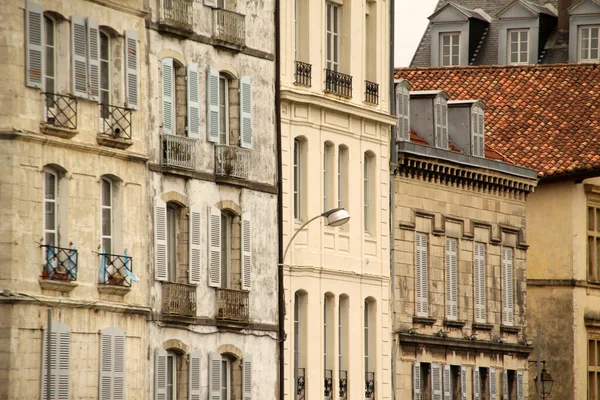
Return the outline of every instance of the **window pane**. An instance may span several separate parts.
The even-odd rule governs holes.
[[[339,8],[334,6],[333,8],[332,6],[333,16],[333,31],[335,34],[339,33],[338,26]]]
[[[53,174],[46,172],[45,175],[45,198],[48,199],[55,199],[56,195],[55,191],[56,189],[56,176]]]
[[[55,75],[54,60],[54,48],[52,47],[45,47],[45,75],[50,77],[54,77]]]
[[[112,253],[112,240],[109,238],[103,238],[102,241],[102,249],[105,253],[110,254]]]
[[[111,206],[111,183],[108,181],[103,179],[102,182],[102,205],[105,206]]]
[[[595,213],[595,208],[593,207],[588,207],[588,230],[593,231],[595,230],[595,226],[594,224],[596,220]]]
[[[221,283],[222,287],[228,287],[228,277],[229,255],[230,236],[229,235],[230,231],[229,216],[222,214],[221,217],[221,275]]]
[[[589,398],[591,400],[595,400],[597,399],[596,392],[596,375],[595,373],[590,371],[588,374]]]
[[[589,272],[589,279],[594,280],[596,280],[595,269],[595,262],[596,258],[595,253],[595,238],[593,237],[588,237],[588,260],[589,264],[588,268]]]
[[[44,41],[45,39],[45,44],[50,45],[54,45],[54,21],[48,17],[44,17],[45,34]]]
[[[100,55],[102,60],[109,60],[109,40],[108,36],[103,33],[100,33]]]
[[[595,244],[595,259],[594,272],[595,280],[600,280],[600,278],[598,275],[598,266],[600,266],[600,238],[594,238]]]
[[[54,230],[56,229],[55,222],[56,217],[55,208],[56,205],[55,202],[45,202],[45,210],[46,214],[45,223],[45,229],[48,230]]]
[[[44,242],[46,245],[53,246],[57,244],[56,238],[56,234],[53,232],[46,232]]]
[[[112,224],[111,209],[109,208],[103,208],[102,211],[102,235],[105,236],[111,236],[112,228]]]
[[[458,52],[456,49],[456,53],[453,54],[452,59],[452,65],[454,66],[459,65],[459,57]]]

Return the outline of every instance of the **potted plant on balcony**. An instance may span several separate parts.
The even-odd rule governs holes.
[[[227,147],[224,153],[223,160],[222,159],[223,164],[223,168],[226,175],[230,175],[234,172],[235,166],[237,162],[237,154],[235,150],[233,148]]]
[[[61,265],[59,265],[55,270],[53,275],[53,279],[56,280],[67,281],[69,278],[69,274],[65,267]]]

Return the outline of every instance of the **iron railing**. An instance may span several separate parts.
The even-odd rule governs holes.
[[[49,245],[41,245],[44,250],[44,263],[42,273],[42,279],[62,281],[77,281],[78,256],[78,251],[75,249],[65,248]]]
[[[247,179],[250,161],[250,150],[243,148],[234,146],[220,145],[215,145],[215,175],[222,176],[229,176],[243,179]]]
[[[101,134],[108,135],[116,138],[131,139],[132,123],[132,110],[128,108],[120,107],[107,104],[100,104],[101,130]]]
[[[325,370],[324,373],[324,399],[327,400],[332,400],[333,398],[333,379],[332,370]]]
[[[326,77],[325,82],[325,91],[336,94],[342,96],[350,98],[352,97],[352,76],[328,69],[325,69],[325,73]]]
[[[339,372],[340,376],[339,377],[339,400],[347,400],[347,387],[348,382],[347,375],[347,371],[341,370]]]
[[[169,282],[162,282],[162,313],[171,315],[196,316],[196,286],[192,285]]]
[[[217,289],[216,294],[217,294],[216,309],[216,319],[222,320],[241,321],[249,321],[249,293],[245,291],[229,289]]]
[[[374,104],[378,104],[379,96],[378,91],[379,85],[376,83],[368,81],[365,81],[365,101]]]
[[[296,380],[295,384],[296,388],[296,395],[295,400],[305,400],[306,388],[306,382],[305,369],[303,368],[296,368]]]
[[[213,38],[236,45],[243,46],[245,45],[245,15],[240,14],[224,9],[213,9]]]
[[[52,125],[59,128],[77,129],[77,99],[68,95],[64,95],[47,92],[42,92],[44,99],[44,122],[49,125]]]
[[[160,0],[160,7],[159,24],[167,25],[186,31],[193,31],[193,0]]]
[[[121,255],[102,253],[99,254],[100,260],[100,271],[99,284],[118,286],[131,287],[132,257]]]
[[[299,61],[295,61],[295,83],[301,85],[307,86],[311,87],[312,73],[312,65],[310,64]]]
[[[365,375],[365,399],[374,399],[375,397],[375,385],[374,387],[375,381],[375,373],[373,372],[366,372]]]
[[[198,140],[176,135],[163,134],[161,135],[162,149],[162,163],[166,166],[176,167],[194,170],[196,169],[196,155],[197,151],[196,146]]]

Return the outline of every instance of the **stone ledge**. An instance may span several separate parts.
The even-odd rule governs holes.
[[[474,350],[483,351],[493,351],[502,354],[515,354],[519,357],[527,358],[534,348],[530,346],[510,343],[499,343],[495,342],[471,340],[455,338],[444,338],[433,336],[395,332],[397,333],[400,344],[412,345],[429,346],[435,348],[463,351],[469,352]]]
[[[68,293],[75,289],[79,284],[75,282],[65,281],[60,281],[44,279],[40,279],[39,282],[40,285],[43,290],[50,290]]]
[[[494,325],[493,324],[483,323],[472,323],[472,329],[476,330],[489,331],[493,330]]]
[[[466,322],[466,321],[444,319],[443,323],[444,325],[445,326],[453,328],[462,328],[465,326]]]
[[[427,325],[431,326],[435,324],[436,320],[436,318],[431,317],[427,317],[413,316],[413,323],[418,324]]]
[[[105,294],[116,295],[124,296],[130,292],[132,290],[131,287],[122,286],[110,285],[106,285],[100,284],[97,288],[99,293]]]
[[[57,127],[53,125],[42,122],[40,125],[40,131],[47,135],[54,136],[67,139],[71,139],[78,134],[78,130]]]
[[[101,134],[97,134],[97,144],[105,146],[125,150],[133,144],[131,140],[123,139]]]
[[[522,328],[518,326],[513,326],[501,325],[500,327],[500,331],[503,332],[514,334],[518,334],[521,330]]]

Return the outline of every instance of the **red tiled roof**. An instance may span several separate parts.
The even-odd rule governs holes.
[[[420,136],[411,128],[410,131],[410,141],[413,143],[429,146],[429,144],[424,138]]]
[[[486,105],[485,116],[486,143],[492,152],[505,161],[536,170],[540,177],[545,177],[600,168],[600,64],[569,65],[504,66],[396,69],[395,79],[407,79],[413,86],[413,90],[445,90],[454,100],[482,99]]]

